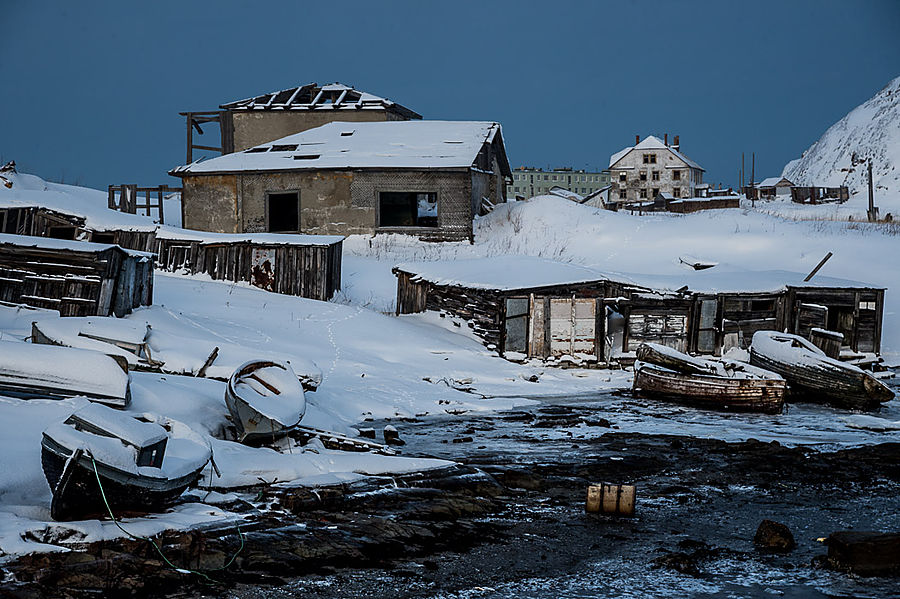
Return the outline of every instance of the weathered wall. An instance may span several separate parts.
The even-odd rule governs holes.
[[[405,120],[401,116],[389,111],[372,109],[342,110],[252,111],[232,111],[228,113],[232,118],[234,133],[234,151],[240,151],[335,121],[356,122],[367,122],[393,120]]]
[[[225,233],[241,232],[237,199],[237,177],[233,175],[208,175],[204,176],[183,176],[182,224],[184,228],[205,231]]]
[[[267,232],[266,205],[267,194],[289,191],[300,191],[300,232],[314,234],[353,234],[371,232],[374,225],[373,210],[353,205],[350,200],[350,183],[354,175],[347,171],[298,171],[286,173],[256,173],[241,175],[239,180],[242,232]]]
[[[183,209],[185,228],[218,232],[264,232],[268,230],[266,202],[268,193],[300,191],[300,232],[312,234],[370,234],[378,232],[396,232],[414,234],[424,239],[441,240],[464,240],[472,238],[472,182],[469,171],[405,171],[300,171],[284,173],[254,173],[239,175],[188,176],[184,178]],[[435,192],[438,198],[438,227],[402,228],[379,228],[378,195],[380,191],[406,191]],[[482,175],[488,188],[489,175]]]
[[[373,232],[394,232],[415,234],[424,239],[435,240],[464,240],[472,238],[472,181],[468,170],[454,171],[404,171],[360,171],[355,173],[351,185],[351,198],[354,207],[369,209],[374,211]],[[379,221],[377,196],[380,191],[403,191],[436,192],[438,200],[438,227],[404,228],[383,228],[376,225]]]

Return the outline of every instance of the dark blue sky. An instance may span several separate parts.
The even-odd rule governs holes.
[[[0,37],[0,159],[15,159],[21,171],[104,189],[108,183],[177,184],[165,171],[184,161],[184,122],[178,111],[215,109],[221,103],[309,82],[341,82],[397,101],[432,119],[500,120],[513,165],[605,167],[610,154],[633,142],[635,134],[680,134],[683,151],[707,168],[707,181],[735,185],[742,151],[757,153],[757,179],[777,174],[845,113],[874,94],[900,71],[900,1],[737,1],[499,2],[427,1],[243,2],[43,2],[0,0],[3,25]]]

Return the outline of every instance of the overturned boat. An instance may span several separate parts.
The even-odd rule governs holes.
[[[182,424],[164,419],[155,422],[147,415],[137,418],[98,404],[90,404],[72,414],[68,419],[45,430],[42,439],[42,468],[52,491],[51,516],[54,520],[70,520],[121,512],[156,512],[173,503],[187,487],[195,483],[211,458],[211,449],[199,436]]]
[[[652,343],[643,343],[637,348],[633,391],[638,395],[701,407],[721,410],[778,413],[782,412],[787,382],[778,374],[740,362],[696,358],[668,347]]]
[[[25,399],[41,398],[50,399],[61,399],[82,396],[96,402],[119,408],[126,408],[131,401],[130,382],[127,362],[123,359],[94,351],[79,349],[49,346],[10,341],[0,341],[0,394]]]
[[[288,363],[263,360],[254,360],[244,364],[234,371],[227,384],[225,394],[225,401],[237,431],[237,441],[244,443],[256,443],[281,437],[297,426],[305,414],[306,406],[303,388],[291,367]]]
[[[819,348],[807,340],[797,335],[772,331],[757,331],[753,336],[750,352],[751,364],[778,373],[788,381],[790,397],[794,399],[823,403],[846,409],[871,410],[892,399],[895,393],[869,373],[855,366],[829,357]]]

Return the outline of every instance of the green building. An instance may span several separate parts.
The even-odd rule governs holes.
[[[511,199],[519,197],[528,198],[548,194],[552,188],[557,187],[585,196],[608,185],[610,181],[609,171],[595,171],[577,170],[570,168],[559,168],[548,170],[532,167],[522,166],[513,170],[512,183],[507,186],[507,198]]]

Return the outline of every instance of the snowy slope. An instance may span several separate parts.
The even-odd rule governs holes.
[[[827,130],[822,137],[803,153],[802,157],[787,163],[782,174],[797,185],[835,186],[844,185],[849,186],[852,196],[850,204],[867,204],[867,160],[871,158],[872,162],[876,204],[880,206],[882,212],[900,213],[900,77],[893,80],[873,97],[853,110]]]

